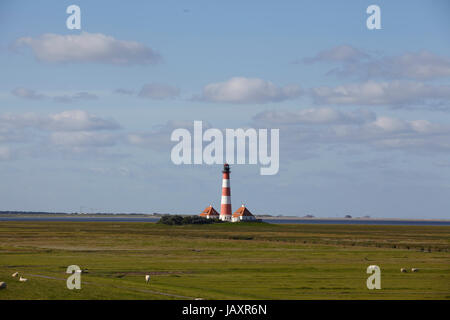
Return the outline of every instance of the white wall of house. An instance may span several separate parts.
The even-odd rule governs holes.
[[[230,215],[220,215],[220,220],[225,221],[232,221],[232,216]]]
[[[255,220],[257,219],[253,216],[239,216],[237,217],[232,217],[232,222],[249,221]]]

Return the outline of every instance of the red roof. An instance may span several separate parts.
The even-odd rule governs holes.
[[[204,217],[207,216],[219,216],[219,214],[211,205],[206,208],[205,209],[205,210],[199,215]]]
[[[232,216],[234,217],[245,216],[253,216],[253,214],[243,205],[237,210],[236,210]]]

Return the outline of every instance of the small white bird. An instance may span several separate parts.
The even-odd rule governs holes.
[[[25,282],[29,280],[25,278],[24,279],[21,275],[19,279],[20,282]]]
[[[420,270],[417,268],[413,268],[412,267],[411,272],[417,272]]]
[[[406,273],[408,271],[404,268],[402,268],[399,270],[403,273]]]
[[[149,283],[150,281],[150,275],[145,275],[145,279],[146,283]]]
[[[12,277],[16,277],[20,274],[17,272],[16,272],[12,274]]]

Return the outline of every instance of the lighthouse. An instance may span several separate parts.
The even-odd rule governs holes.
[[[223,173],[222,186],[221,208],[220,213],[220,220],[225,221],[232,221],[231,200],[230,175],[230,170],[229,165],[225,162],[224,167],[222,173]]]

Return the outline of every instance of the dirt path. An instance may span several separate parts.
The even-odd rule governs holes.
[[[122,286],[112,285],[110,286],[121,289],[145,293],[149,293],[167,296],[179,298],[183,299],[187,299],[194,300],[199,298],[190,297],[181,295],[166,293],[158,291],[145,289],[139,289],[126,287]],[[33,277],[37,277],[47,279],[66,281],[68,279],[49,276],[33,274],[28,274],[28,276]],[[109,285],[99,284],[87,281],[83,281],[83,284],[92,284],[102,286],[107,286]]]

